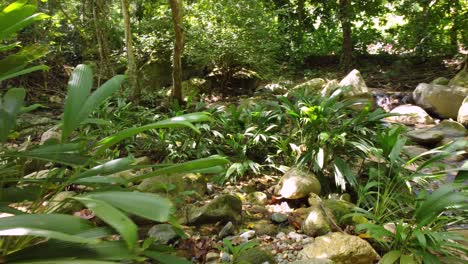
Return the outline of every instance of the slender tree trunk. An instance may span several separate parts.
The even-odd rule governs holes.
[[[460,18],[458,13],[461,8],[460,1],[458,0],[448,1],[448,8],[447,13],[451,14],[453,18],[453,24],[451,28],[450,29],[450,44],[451,48],[450,51],[452,55],[456,54],[458,51],[458,33],[460,29]]]
[[[111,64],[110,59],[110,52],[109,43],[107,35],[107,23],[106,18],[108,14],[105,0],[94,0],[91,2],[92,6],[93,19],[95,28],[96,39],[98,44],[99,56],[100,60],[99,75],[99,80],[98,85],[100,82],[101,77],[105,79],[112,77],[114,74]]]
[[[340,10],[339,10],[342,29],[342,34],[343,38],[342,49],[341,66],[346,73],[350,71],[352,66],[353,46],[352,42],[351,15],[351,0],[340,0]]]
[[[170,6],[171,6],[173,22],[175,34],[175,42],[173,54],[173,69],[172,73],[173,77],[173,81],[172,100],[176,100],[179,104],[183,104],[182,85],[182,65],[181,60],[183,49],[183,33],[182,20],[183,16],[182,11],[182,0],[169,0]]]
[[[124,23],[125,39],[127,54],[127,72],[129,79],[130,85],[132,89],[131,96],[131,100],[138,104],[140,99],[141,94],[141,90],[138,83],[136,68],[136,61],[133,47],[132,38],[131,25],[130,27],[129,5],[128,0],[121,0],[123,17],[124,19]]]

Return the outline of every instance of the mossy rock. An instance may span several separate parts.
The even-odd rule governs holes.
[[[272,254],[265,250],[258,248],[253,248],[240,253],[241,254],[233,260],[235,264],[265,264],[263,263],[275,264],[277,263],[275,259]]]
[[[240,223],[242,211],[242,201],[237,197],[233,195],[220,195],[214,199],[208,204],[200,208],[191,208],[188,213],[187,219],[187,223],[195,225],[213,223],[220,221],[226,223],[230,221],[234,223]]]
[[[333,215],[337,221],[337,224],[341,226],[346,225],[352,225],[353,223],[352,218],[344,218],[345,215],[352,213],[354,206],[353,204],[343,200],[333,199],[329,199],[324,201],[323,202],[324,207],[328,209]]]

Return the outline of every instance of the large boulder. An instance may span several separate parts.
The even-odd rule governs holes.
[[[462,124],[466,127],[468,127],[468,94],[467,96],[462,103],[462,104],[458,112],[458,114],[457,121]]]
[[[293,90],[303,90],[305,96],[309,96],[311,95],[318,94],[322,89],[322,88],[326,83],[326,81],[324,79],[320,78],[315,78],[298,85],[293,88]]]
[[[374,263],[381,258],[368,242],[358,237],[339,232],[335,232],[327,235],[315,238],[314,242],[305,246],[303,250],[299,253],[299,257],[303,260],[310,259],[328,259],[337,264],[367,264]]]
[[[448,84],[450,86],[455,86],[468,87],[468,71],[464,70],[461,70],[457,75],[452,78]]]
[[[458,114],[459,109],[464,99],[468,93],[468,88],[460,86],[448,86],[424,83],[420,83],[414,91],[413,93],[413,97],[416,103],[420,106],[429,111],[431,111],[442,117],[447,118],[451,118],[456,119]]]
[[[395,114],[399,114],[399,116],[393,116],[386,118],[386,120],[407,125],[424,124],[432,124],[435,122],[430,115],[423,109],[421,107],[409,104],[401,105],[397,107],[390,111],[390,113]]]
[[[345,94],[348,96],[357,96],[365,94],[370,94],[369,90],[363,78],[358,70],[354,69],[343,79],[340,81],[339,85],[342,87],[347,86],[351,86],[351,89]]]
[[[415,143],[425,146],[432,147],[441,141],[444,137],[443,133],[444,132],[427,129],[418,129],[410,131],[407,134],[408,138]]]
[[[371,107],[375,107],[375,98],[369,90],[363,78],[358,70],[354,69],[343,79],[340,81],[339,86],[342,87],[349,87],[344,89],[343,95],[345,99],[357,100],[361,102],[350,107],[355,110],[360,111],[364,109],[369,106]],[[332,95],[339,93],[341,89],[337,89]]]
[[[310,193],[314,193],[319,194],[321,190],[321,186],[320,183],[314,174],[303,171],[297,168],[292,168],[283,175],[277,187],[277,194],[278,194],[287,199],[298,199],[308,197]]]
[[[461,124],[455,121],[447,120],[443,120],[441,123],[431,129],[433,130],[440,131],[444,134],[444,137],[449,138],[457,138],[464,137],[468,135],[468,130]]]
[[[230,221],[234,223],[239,223],[241,219],[242,207],[242,201],[237,197],[233,195],[221,195],[212,200],[211,202],[204,206],[200,208],[189,208],[187,213],[186,220],[187,224],[196,225],[200,224],[215,223],[219,221],[226,223]]]
[[[433,146],[444,140],[447,141],[461,139],[468,136],[468,130],[461,124],[455,121],[447,120],[443,120],[441,123],[433,127],[429,128],[412,130],[407,133],[408,137],[414,142],[426,146]]]

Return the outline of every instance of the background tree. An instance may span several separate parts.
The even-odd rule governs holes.
[[[128,73],[130,84],[132,89],[132,93],[131,97],[135,102],[139,101],[141,95],[141,91],[138,82],[136,68],[136,61],[133,48],[132,38],[132,34],[130,22],[129,7],[128,0],[122,0],[121,5],[122,3],[122,11],[124,20],[125,38],[127,57],[128,62],[127,63]]]
[[[176,100],[179,104],[183,104],[182,85],[182,65],[183,41],[183,27],[182,23],[183,13],[183,9],[182,0],[169,0],[170,5],[171,7],[173,23],[174,24],[175,40],[173,55],[173,63],[172,65],[173,69],[172,73],[173,79],[173,85],[172,96],[173,100]]]

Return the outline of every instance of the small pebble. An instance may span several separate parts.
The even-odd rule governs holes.
[[[246,243],[251,237],[252,239],[255,235],[255,231],[253,230],[249,230],[239,235],[240,239],[241,237]]]
[[[287,235],[283,232],[279,232],[276,236],[276,238],[280,239],[284,239],[286,236]]]
[[[286,222],[288,219],[288,215],[281,213],[274,213],[271,215],[271,219],[274,223],[278,223],[278,224]]]

